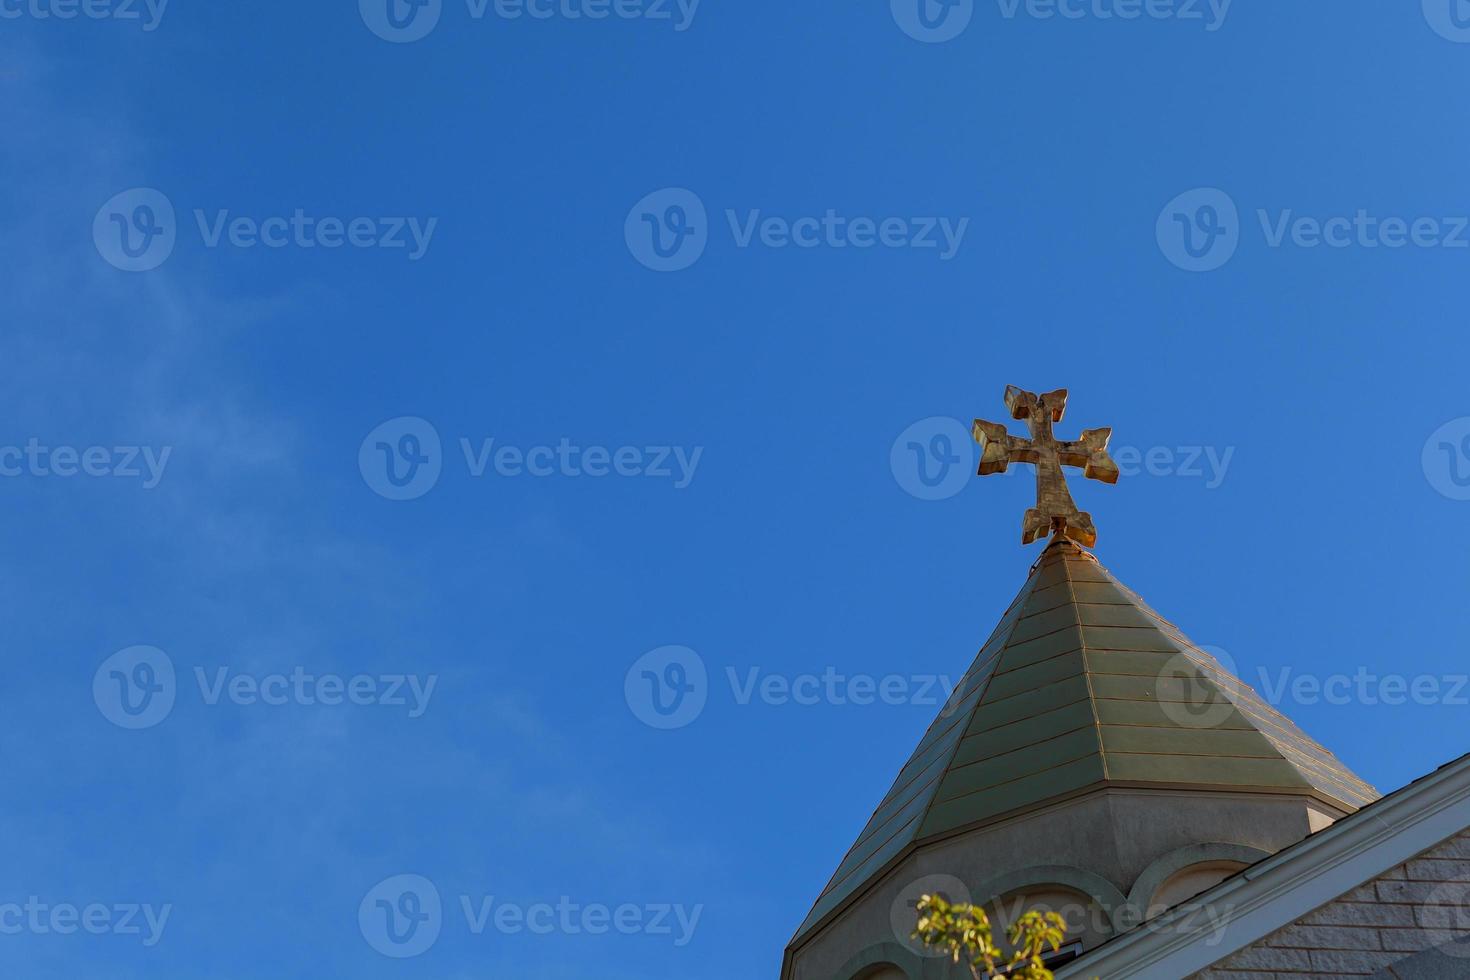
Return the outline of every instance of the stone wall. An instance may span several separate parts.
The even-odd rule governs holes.
[[[1442,843],[1196,975],[1199,980],[1277,980],[1355,976],[1425,980],[1444,978],[1470,978],[1470,944],[1454,942],[1470,934],[1470,834],[1469,830]]]

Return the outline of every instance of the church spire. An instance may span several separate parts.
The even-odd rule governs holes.
[[[1013,908],[1070,907],[1068,939],[1085,950],[1377,799],[1378,793],[1233,673],[1230,665],[1155,611],[1088,553],[1097,537],[1092,517],[1076,508],[1062,467],[1079,467],[1087,478],[1115,484],[1120,472],[1107,451],[1111,428],[1085,429],[1077,441],[1058,440],[1051,429],[1065,415],[1066,389],[1039,394],[1008,386],[1004,400],[1013,418],[1027,422],[1029,437],[1012,436],[1003,425],[976,419],[973,432],[981,447],[980,476],[1004,472],[1011,463],[1032,463],[1037,471],[1037,499],[1023,519],[1023,544],[1053,535],[1020,591],[821,893],[787,950],[782,980],[918,977],[924,964],[904,946],[915,920],[908,887],[931,888],[938,877],[1000,914],[1002,898]]]

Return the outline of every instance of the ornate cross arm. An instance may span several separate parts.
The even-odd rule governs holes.
[[[1085,429],[1078,441],[1056,441],[1051,426],[1063,419],[1068,390],[1062,389],[1039,395],[1008,385],[1004,400],[1013,418],[1027,421],[1030,439],[1011,435],[1004,425],[975,419],[973,433],[982,450],[978,473],[983,476],[1006,471],[1012,462],[1034,464],[1037,472],[1037,507],[1028,509],[1023,519],[1023,544],[1028,544],[1048,533],[1063,534],[1088,548],[1096,542],[1096,531],[1089,513],[1078,511],[1066,484],[1062,466],[1082,467],[1085,478],[1116,484],[1120,471],[1107,452],[1112,428]]]
[[[1011,462],[1034,462],[1034,449],[1029,439],[1010,435],[1003,424],[992,423],[977,419],[974,423],[974,438],[982,447],[978,475],[987,475],[1006,472]]]
[[[1058,443],[1057,450],[1060,462],[1065,465],[1083,469],[1083,477],[1108,484],[1117,484],[1120,475],[1119,468],[1107,451],[1112,432],[1112,427],[1083,430],[1079,441]]]

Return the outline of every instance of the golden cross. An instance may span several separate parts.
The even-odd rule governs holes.
[[[1040,395],[1008,385],[1004,399],[1013,419],[1027,420],[1030,439],[1010,435],[1005,425],[975,420],[972,434],[982,448],[979,475],[1005,472],[1011,462],[1033,463],[1037,471],[1037,506],[1026,511],[1023,520],[1023,545],[1032,543],[1049,532],[1065,536],[1088,548],[1095,545],[1097,534],[1090,514],[1078,510],[1067,485],[1062,465],[1084,468],[1084,477],[1113,485],[1119,479],[1119,469],[1107,452],[1112,428],[1084,429],[1078,442],[1059,441],[1054,438],[1051,425],[1062,420],[1068,392],[1064,388]]]

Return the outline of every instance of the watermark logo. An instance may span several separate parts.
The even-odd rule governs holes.
[[[438,218],[409,216],[355,217],[318,216],[298,207],[290,213],[259,218],[233,214],[227,209],[206,210],[197,208],[192,210],[194,225],[205,248],[266,249],[336,250],[341,248],[403,250],[409,261],[418,261],[426,255],[438,226]],[[170,257],[181,234],[173,205],[163,193],[151,188],[137,188],[117,194],[99,209],[93,224],[93,239],[100,256],[111,265],[127,272],[145,272],[158,268]]]
[[[1278,705],[1287,702],[1308,706],[1323,704],[1339,707],[1350,705],[1373,707],[1380,706],[1395,707],[1412,704],[1423,707],[1437,706],[1470,707],[1470,674],[1426,674],[1412,675],[1375,673],[1360,665],[1353,674],[1339,673],[1323,676],[1307,673],[1297,673],[1289,665],[1276,671],[1274,677],[1264,666],[1260,670],[1260,689],[1268,703]]]
[[[703,446],[661,445],[581,445],[564,436],[555,444],[522,446],[501,442],[495,437],[477,439],[459,437],[458,444],[468,476],[474,480],[494,476],[505,478],[568,479],[619,477],[668,481],[676,491],[690,487],[705,451]],[[359,469],[368,487],[390,500],[410,500],[422,496],[435,486],[445,465],[440,439],[434,425],[419,417],[401,417],[384,422],[367,435],[359,447]]]
[[[924,43],[941,43],[952,40],[964,32],[969,25],[974,13],[974,0],[890,0],[892,16],[897,24],[909,37]]]
[[[1220,647],[1202,646],[1197,649],[1213,658],[1219,669],[1201,667],[1209,661],[1186,651],[1170,657],[1155,679],[1151,692],[1166,716],[1184,728],[1216,728],[1228,721],[1239,701],[1259,699],[1278,709],[1283,704],[1374,707],[1439,706],[1462,708],[1470,705],[1470,674],[1380,674],[1360,665],[1353,673],[1339,672],[1325,675],[1298,671],[1290,665],[1274,669],[1262,666],[1255,671],[1255,684],[1248,686],[1237,671],[1234,659]]]
[[[525,448],[509,444],[497,445],[494,437],[481,439],[478,446],[462,436],[459,441],[469,476],[482,479],[489,470],[504,478],[527,476],[540,479],[555,477],[571,478],[616,476],[627,478],[639,477],[670,480],[674,489],[683,490],[691,484],[705,448],[664,445],[607,447],[603,446],[579,446],[564,436],[556,446],[540,445]]]
[[[647,195],[634,205],[625,219],[625,240],[630,253],[647,268],[661,272],[680,271],[693,265],[704,253],[709,237],[707,212],[701,199],[692,191],[682,188],[666,188]]]
[[[1435,32],[1448,40],[1459,43],[1470,43],[1470,0],[1422,0],[1424,16]]]
[[[959,879],[950,875],[936,874],[922,877],[907,884],[893,901],[890,908],[890,924],[895,938],[911,952],[922,957],[931,958],[947,955],[943,949],[929,947],[913,937],[918,921],[918,903],[926,896],[938,896],[953,904],[972,904],[973,900],[968,887]]]
[[[1221,687],[1188,652],[1179,652],[1169,658],[1157,677],[1155,695],[1164,714],[1181,727],[1200,729],[1220,727],[1237,711],[1234,704]],[[1214,658],[1226,677],[1235,677],[1235,662],[1226,651],[1217,647],[1205,646],[1198,649]]]
[[[231,216],[229,209],[218,209],[211,214],[203,209],[193,209],[195,224],[205,247],[213,250],[227,244],[234,249],[248,250],[260,247],[277,250],[288,248],[336,250],[345,246],[357,249],[405,250],[407,261],[416,262],[426,255],[438,225],[437,217],[422,219],[415,216],[353,217],[319,216],[308,214],[304,208],[297,208],[289,215],[275,215],[260,219],[246,215]]]
[[[382,955],[394,958],[408,958],[418,956],[432,947],[439,937],[443,922],[441,898],[436,886],[427,878],[414,874],[400,874],[386,879],[372,888],[361,901],[358,913],[360,931],[369,946]]]
[[[1208,272],[1222,267],[1233,257],[1240,243],[1240,221],[1237,207],[1229,195],[1217,188],[1200,188],[1178,195],[1166,205],[1156,221],[1156,237],[1160,250],[1171,263],[1184,270],[1194,272]]]
[[[970,434],[956,418],[936,416],[913,423],[896,438],[890,450],[890,468],[899,486],[916,498],[929,501],[945,499],[955,495],[965,488],[975,467],[975,444]]]
[[[1100,21],[1172,20],[1184,23],[1197,22],[1203,24],[1206,33],[1213,33],[1223,28],[1234,0],[1113,0],[996,0],[1005,20],[1013,20],[1023,13],[1030,19],[1078,21],[1089,19]]]
[[[707,703],[709,688],[707,668],[702,658],[689,647],[673,645],[658,648],[643,655],[629,669],[625,677],[625,699],[634,716],[650,727],[661,730],[680,729],[693,723],[702,713]]]
[[[890,675],[846,674],[829,665],[819,673],[788,674],[765,672],[758,665],[742,669],[727,664],[723,674],[732,702],[741,708],[757,704],[780,708],[824,705],[837,707],[902,706],[941,707],[946,716],[956,708],[956,686],[949,676],[933,674]],[[691,648],[669,645],[650,652],[637,659],[625,676],[624,697],[634,716],[654,729],[669,730],[686,727],[701,715],[714,689],[704,660]]]
[[[1442,882],[1426,893],[1421,902],[1416,903],[1415,916],[1417,924],[1427,932],[1425,946],[1435,948],[1439,954],[1456,959],[1470,959],[1470,892],[1470,880],[1462,871],[1451,880]],[[1458,862],[1445,861],[1445,866],[1452,866]]]
[[[493,896],[462,895],[459,900],[471,935],[480,936],[493,926],[495,932],[505,935],[533,935],[598,936],[610,933],[671,937],[674,948],[684,948],[691,942],[704,909],[702,903],[691,907],[675,903],[620,904],[615,907],[602,903],[579,903],[564,895],[554,905],[550,902],[518,903],[500,902]]]
[[[1457,216],[1405,218],[1396,216],[1382,217],[1372,214],[1366,209],[1360,209],[1352,216],[1340,215],[1323,218],[1295,214],[1290,208],[1273,215],[1265,209],[1257,209],[1257,216],[1266,244],[1273,249],[1280,249],[1288,245],[1303,249],[1331,248],[1340,250],[1351,248],[1374,249],[1429,248],[1470,249],[1470,238],[1466,234],[1470,224],[1470,217]]]
[[[1423,447],[1421,461],[1424,473],[1431,486],[1444,497],[1460,501],[1470,500],[1470,417],[1462,417],[1447,422],[1432,433]]]
[[[365,482],[373,491],[390,500],[401,501],[415,499],[429,492],[437,484],[444,462],[439,434],[432,424],[419,417],[405,416],[388,420],[375,428],[364,438],[359,450],[359,468]]]
[[[909,217],[888,216],[880,219],[866,216],[848,217],[829,207],[822,216],[809,215],[792,218],[765,214],[759,209],[748,209],[743,216],[736,209],[726,209],[724,213],[735,247],[744,250],[756,245],[774,250],[827,248],[832,250],[881,248],[890,249],[936,250],[939,261],[949,261],[958,254],[971,219],[933,216]]]
[[[149,903],[121,903],[109,904],[94,902],[80,906],[71,902],[49,903],[32,894],[25,903],[11,902],[0,903],[0,935],[70,935],[81,932],[91,935],[140,936],[143,947],[152,948],[160,942],[173,908],[170,902],[157,907]]]
[[[278,672],[261,675],[234,673],[227,666],[215,667],[212,679],[203,667],[195,666],[194,676],[204,704],[215,707],[223,700],[238,706],[264,705],[274,707],[289,705],[334,707],[343,705],[397,707],[405,708],[408,719],[418,719],[426,712],[438,682],[438,674],[426,675],[389,673],[378,675],[359,674],[348,677],[333,673],[314,674],[297,665],[289,674]]]
[[[127,272],[146,272],[157,268],[169,258],[177,242],[177,226],[174,209],[169,199],[160,191],[150,188],[134,188],[115,195],[101,207],[94,218],[93,229],[94,244],[102,258],[114,267]]]
[[[0,446],[0,477],[69,478],[78,476],[141,479],[142,489],[149,490],[156,488],[161,481],[173,450],[170,445],[157,448],[150,446],[50,446],[42,444],[36,437],[31,437],[24,446]]]
[[[109,656],[96,671],[93,680],[93,697],[98,709],[105,718],[121,728],[135,730],[150,728],[162,722],[172,712],[177,691],[173,662],[164,651],[152,646],[139,645],[123,649]]]
[[[442,14],[443,0],[359,0],[360,13],[365,24],[378,37],[391,43],[411,43],[422,39],[434,30]]]
[[[1361,207],[1350,213],[1321,216],[1299,214],[1292,209],[1271,210],[1258,208],[1254,212],[1263,242],[1268,249],[1397,250],[1406,248],[1460,250],[1470,249],[1470,215],[1383,216]],[[1246,232],[1232,198],[1217,189],[1198,189],[1179,196],[1161,212],[1156,226],[1160,250],[1175,266],[1196,272],[1208,272],[1223,266],[1234,254]]]
[[[564,895],[554,902],[509,903],[494,895],[459,894],[458,903],[469,935],[478,937],[492,931],[500,935],[567,936],[642,935],[671,938],[674,946],[681,949],[691,942],[705,907],[701,904],[692,906],[670,903],[621,904],[583,903]],[[412,873],[389,877],[369,891],[359,906],[359,927],[364,938],[374,950],[391,958],[417,957],[434,945],[448,919],[437,888],[429,879]]]
[[[767,214],[758,208],[740,210],[728,208],[722,213],[733,245],[740,250],[758,247],[774,250],[798,249],[865,250],[879,247],[887,249],[935,250],[940,261],[949,261],[959,253],[971,219],[930,216],[908,217],[847,216],[830,207],[822,213],[791,217]],[[625,219],[625,242],[631,254],[644,266],[664,273],[686,269],[703,255],[712,233],[704,203],[692,191],[672,187],[646,196],[636,204]]]
[[[11,20],[26,18],[40,21],[51,20],[72,20],[80,16],[93,20],[140,21],[143,32],[152,32],[159,27],[170,0],[0,0],[0,19]]]
[[[666,21],[672,23],[675,32],[686,32],[692,25],[701,0],[465,0],[466,13],[471,21],[480,22],[490,16],[507,21],[602,21],[612,17],[622,20]],[[443,10],[443,0],[358,0],[362,20],[373,34],[391,43],[409,43],[423,39],[438,26]]]
[[[891,674],[880,677],[860,673],[847,675],[828,665],[821,674],[803,673],[792,676],[774,673],[763,673],[759,667],[750,667],[742,675],[734,666],[727,666],[725,672],[735,703],[745,707],[757,701],[768,706],[809,706],[820,705],[865,707],[877,704],[892,706],[911,705],[929,707],[944,705],[943,714],[947,717],[956,708],[954,683],[948,676],[933,674]]]
[[[202,703],[210,708],[226,702],[237,706],[372,706],[404,709],[409,720],[423,717],[437,688],[438,675],[387,673],[378,675],[358,674],[348,677],[333,673],[313,673],[298,665],[287,672],[259,674],[236,672],[226,665],[209,670],[202,666],[193,667],[193,675]],[[156,726],[171,713],[180,691],[173,662],[163,651],[151,646],[133,646],[113,654],[98,668],[93,679],[93,698],[104,717],[123,728],[140,729]]]
[[[1113,457],[1123,478],[1145,475],[1153,477],[1176,477],[1202,480],[1206,490],[1214,490],[1223,485],[1236,450],[1235,446],[1156,446],[1143,450],[1133,446],[1120,446],[1113,450]]]

